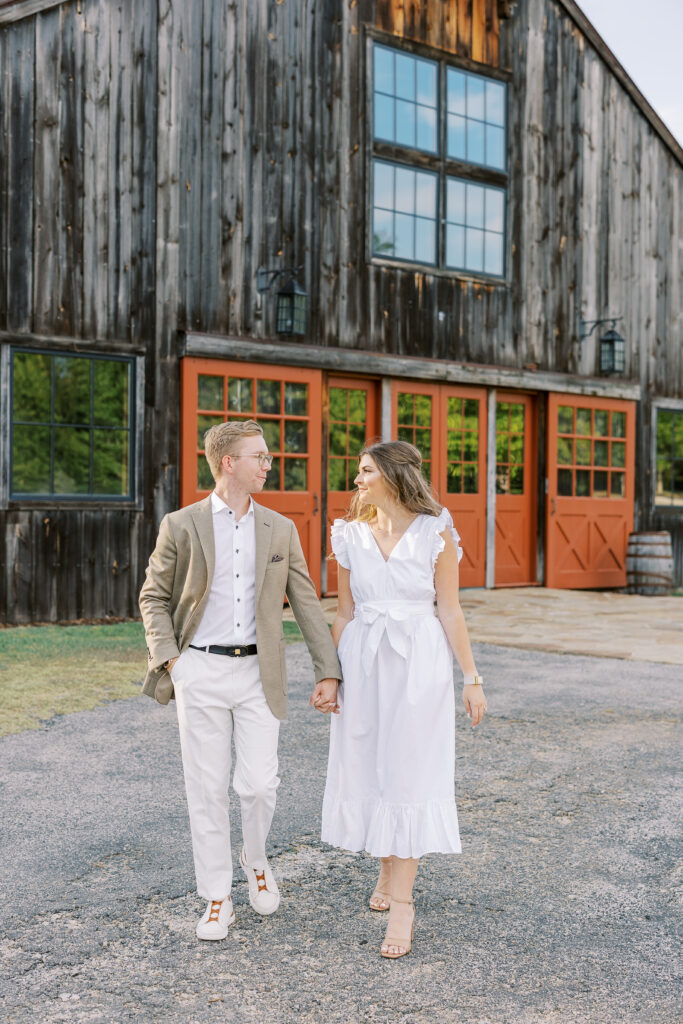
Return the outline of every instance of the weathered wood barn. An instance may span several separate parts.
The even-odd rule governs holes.
[[[432,483],[464,536],[464,586],[623,587],[627,538],[631,529],[668,529],[674,538],[676,582],[683,583],[682,149],[572,0],[21,0],[0,5],[0,525],[0,617],[8,623],[136,616],[139,587],[162,513],[209,493],[201,440],[207,426],[230,417],[256,416],[276,457],[264,499],[296,520],[321,593],[335,592],[334,564],[325,561],[327,523],[347,507],[356,454],[366,438],[398,436],[419,444]]]

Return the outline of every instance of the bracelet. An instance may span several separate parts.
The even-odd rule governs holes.
[[[465,674],[463,680],[463,685],[474,685],[483,686],[483,677],[475,673],[476,674]]]

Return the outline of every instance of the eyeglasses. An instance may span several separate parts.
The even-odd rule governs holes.
[[[256,458],[258,461],[261,467],[271,468],[273,460],[273,456],[271,454],[259,453],[251,453],[253,454],[235,455],[230,454],[229,458]]]

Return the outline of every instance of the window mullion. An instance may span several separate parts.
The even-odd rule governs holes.
[[[90,412],[89,435],[89,492],[94,494],[94,403],[95,373],[95,361],[91,359],[90,368]]]
[[[50,420],[50,494],[54,494],[55,489],[54,484],[54,465],[55,461],[54,457],[55,439],[55,391],[56,385],[55,378],[56,374],[55,363],[55,357],[51,355],[51,397]]]

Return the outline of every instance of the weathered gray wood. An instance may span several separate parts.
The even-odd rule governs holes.
[[[80,334],[82,329],[83,265],[83,119],[84,43],[83,20],[79,11],[64,7],[58,12],[62,17],[59,29],[61,40],[59,95],[59,193],[57,215],[57,250],[60,267],[58,300],[58,322],[62,332],[69,334]]]
[[[7,219],[8,261],[5,280],[8,291],[7,312],[7,325],[9,329],[30,330],[32,310],[32,266],[33,196],[34,125],[33,120],[34,94],[34,49],[35,27],[29,20],[16,26],[12,40],[13,59],[9,63],[12,71],[8,77],[9,91],[9,118],[7,126],[10,156],[7,171],[8,178],[6,215]]]
[[[34,218],[33,279],[34,289],[33,330],[39,333],[61,333],[62,321],[55,298],[59,293],[61,285],[58,218],[59,202],[59,179],[58,164],[60,148],[59,131],[59,73],[61,61],[61,8],[55,8],[35,19],[35,91]]]
[[[18,0],[18,2],[0,10],[0,26],[25,19],[27,20],[34,15],[65,3],[67,0]]]
[[[184,337],[181,350],[183,355],[320,368],[343,373],[376,374],[395,377],[455,382],[474,385],[538,391],[563,391],[567,393],[639,400],[641,396],[640,384],[609,378],[575,378],[548,371],[515,370],[433,359],[425,360],[418,357],[400,357],[359,350],[327,348],[297,344],[282,345],[270,342],[188,332]]]
[[[94,353],[101,347],[106,347],[107,352],[130,355],[137,354],[143,354],[147,352],[147,346],[137,343],[132,343],[125,339],[107,338],[106,342],[102,339],[88,339],[54,335],[17,332],[0,331],[0,344],[15,344],[30,348],[41,349],[54,349],[72,352]]]
[[[674,137],[661,119],[645,98],[589,20],[574,0],[556,0],[567,12],[604,63],[609,72],[626,92],[631,100],[664,142],[679,162],[683,164],[683,148]]]
[[[10,137],[9,127],[10,113],[10,78],[7,74],[0,77],[0,142],[4,159],[0,159],[0,327],[6,327],[9,301],[8,286],[9,241],[8,237],[9,217],[8,208],[10,183],[11,177],[9,173],[10,153],[13,143]],[[0,33],[0,67],[7,68],[10,63],[8,59],[8,49],[11,43],[10,33]]]
[[[82,323],[83,333],[90,337],[106,337],[110,318],[108,281],[109,248],[108,227],[108,208],[110,193],[108,174],[110,156],[109,143],[109,98],[111,77],[109,37],[110,20],[108,0],[94,0],[85,10],[84,103],[83,177],[84,194],[87,198],[83,206],[83,304]]]
[[[53,518],[53,530],[90,568],[66,604],[55,594],[60,617],[134,607],[134,594],[159,518],[178,501],[179,403],[178,329],[190,331],[184,351],[192,354],[499,387],[561,392],[638,399],[636,525],[653,529],[668,514],[679,580],[683,555],[682,517],[653,509],[651,497],[652,401],[683,399],[681,151],[570,0],[521,0],[502,24],[493,0],[361,0],[340,4],[301,0],[238,2],[163,0],[84,0],[59,4],[26,0],[0,14],[0,264],[0,345],[12,342],[67,351],[145,352],[137,456],[143,480],[138,509],[119,513],[102,506]],[[371,168],[376,148],[371,137],[371,39],[398,42],[412,53],[451,61],[509,83],[509,163],[507,189],[506,279],[500,281],[371,258]],[[20,558],[19,568],[5,567],[0,613],[6,615],[10,592],[21,617],[39,600],[30,581],[35,572],[55,572],[54,538],[43,536],[40,517],[50,509],[10,508],[0,516],[7,559]],[[310,298],[304,346],[276,340],[275,287],[261,298],[254,289],[258,265],[303,267],[299,277]],[[597,379],[600,330],[580,343],[579,320],[620,315],[619,329],[627,343],[625,379]],[[129,569],[111,578],[100,594],[96,578],[121,562],[125,529],[131,530]],[[87,561],[102,535],[107,551]],[[7,356],[2,384],[7,403]]]

